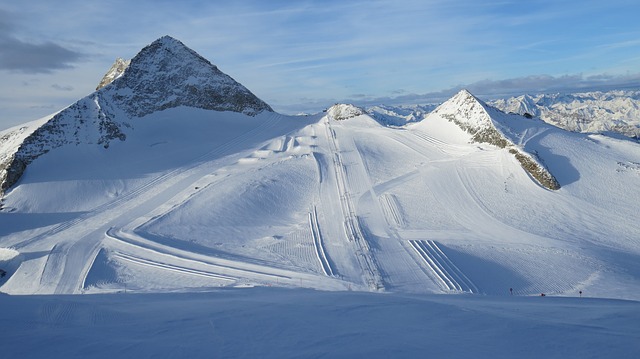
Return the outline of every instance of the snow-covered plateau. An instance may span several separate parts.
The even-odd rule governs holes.
[[[53,116],[0,132],[0,191],[4,191],[0,213],[0,322],[5,329],[0,337],[0,353],[7,357],[154,357],[366,357],[635,358],[640,351],[640,181],[640,144],[632,139],[566,131],[541,120],[500,111],[463,90],[438,107],[417,117],[379,107],[378,113],[407,116],[404,124],[386,121],[352,105],[338,104],[317,115],[295,116],[280,115],[238,83],[175,39],[165,36],[147,47],[100,89]]]

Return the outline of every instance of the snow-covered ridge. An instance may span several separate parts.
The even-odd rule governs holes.
[[[549,94],[523,95],[506,99],[491,100],[489,104],[508,113],[527,114],[538,117],[546,122],[574,132],[591,133],[616,132],[636,139],[640,138],[640,91],[628,91],[617,90],[606,92],[590,92],[567,94]]]
[[[50,115],[43,118],[27,123],[0,132],[0,200],[5,190],[9,188],[11,184],[15,183],[19,178],[26,165],[21,162],[15,161],[16,153],[25,139],[29,137],[35,131],[44,124],[51,119],[54,115]]]
[[[561,186],[555,178],[534,154],[528,153],[522,148],[516,145],[504,132],[504,126],[508,127],[508,121],[502,118],[505,114],[486,104],[464,89],[437,108],[433,113],[454,123],[467,132],[472,135],[472,142],[487,143],[503,148],[507,148],[521,164],[523,168],[545,188],[556,190]]]
[[[513,113],[529,117],[536,117],[550,124],[573,132],[590,133],[616,133],[636,139],[640,139],[640,91],[624,90],[614,90],[606,92],[599,92],[540,94],[526,94],[510,98],[489,100],[485,103],[491,106],[497,108],[506,113]],[[379,122],[385,125],[400,126],[419,121],[438,106],[436,105],[408,105],[394,106],[381,105],[368,107],[367,112]]]

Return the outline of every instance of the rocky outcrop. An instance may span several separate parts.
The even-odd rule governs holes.
[[[102,101],[97,93],[80,100],[63,111],[54,116],[48,121],[39,127],[23,140],[15,152],[7,160],[0,164],[0,191],[3,193],[18,181],[29,164],[39,157],[54,149],[64,145],[94,144],[108,148],[113,139],[123,141],[127,138],[123,129],[131,126],[127,122],[116,119],[106,99]]]
[[[366,114],[366,111],[360,108],[350,104],[335,104],[326,111],[329,117],[335,120],[344,120]]]
[[[99,84],[96,88],[96,91],[104,87],[112,82],[116,79],[120,77],[128,67],[130,64],[131,60],[125,60],[121,58],[117,58],[114,63],[101,80]]]

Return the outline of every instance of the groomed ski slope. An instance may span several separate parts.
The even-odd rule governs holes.
[[[383,127],[365,114],[339,121],[326,114],[292,117],[265,112],[255,117],[181,107],[163,111],[138,119],[126,141],[113,144],[108,150],[92,146],[62,147],[33,162],[16,188],[8,192],[0,218],[0,246],[20,251],[0,290],[12,294],[58,294],[136,292],[198,291],[215,287],[274,286],[404,293],[467,293],[490,295],[534,295],[578,296],[640,299],[640,226],[635,218],[640,209],[640,150],[637,143],[599,136],[568,133],[537,121],[523,122],[523,118],[498,117],[501,130],[519,146],[538,155],[563,187],[557,191],[546,190],[533,181],[509,152],[487,144],[469,144],[470,136],[446,119],[435,116],[401,129]]]

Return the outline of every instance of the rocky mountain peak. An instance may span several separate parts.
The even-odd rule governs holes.
[[[132,60],[125,60],[121,58],[117,58],[115,62],[103,77],[100,82],[96,89],[96,91],[106,86],[122,75],[129,65]]]
[[[468,90],[463,89],[438,107],[434,112],[454,123],[468,132],[473,133],[485,128],[494,127],[487,109],[488,105],[474,96]]]
[[[229,76],[220,71],[216,66],[171,36],[164,36],[142,49],[130,62],[118,59],[105,76],[95,92],[66,108],[32,130],[28,136],[20,137],[20,141],[13,141],[0,157],[0,197],[19,180],[29,164],[46,153],[59,147],[67,145],[93,144],[108,148],[113,141],[125,141],[136,118],[167,109],[181,106],[220,111],[231,111],[253,116],[265,111],[273,112],[272,108]],[[0,137],[0,150],[15,136],[11,133]]]
[[[110,95],[131,117],[141,117],[147,114],[173,107],[184,106],[213,110],[238,112],[253,116],[263,111],[273,111],[270,106],[258,98],[246,88],[221,71],[217,67],[181,42],[169,36],[164,36],[142,49],[131,61],[126,71],[109,86],[103,89],[106,95]]]
[[[518,161],[527,172],[543,187],[553,190],[559,189],[560,185],[555,178],[538,158],[535,153],[528,153],[522,148],[518,146],[502,132],[502,126],[493,119],[506,116],[504,113],[488,105],[474,96],[468,90],[462,90],[433,111],[440,116],[455,124],[462,129],[472,135],[472,141],[478,143],[487,143],[498,147],[507,149]]]
[[[332,106],[327,110],[328,115],[335,120],[344,120],[358,116],[366,114],[366,111],[358,107],[351,104],[336,104]]]

